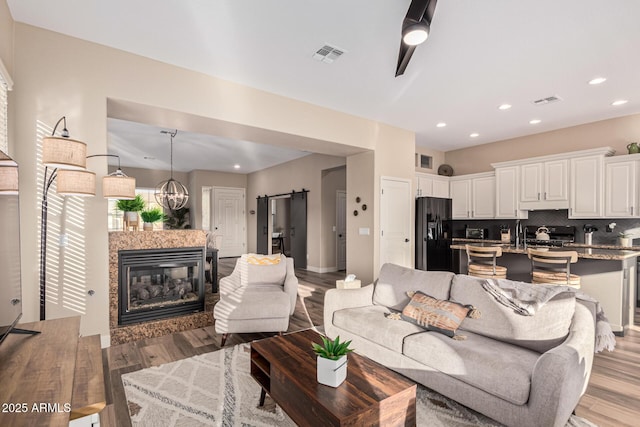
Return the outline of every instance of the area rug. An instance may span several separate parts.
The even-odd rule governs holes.
[[[295,426],[292,420],[268,397],[264,407],[258,407],[260,388],[250,374],[250,344],[242,344],[233,347],[122,375],[131,420],[134,427],[259,426]],[[422,386],[417,386],[417,426],[442,427],[501,426],[498,423]],[[593,427],[596,425],[573,415],[566,427]]]

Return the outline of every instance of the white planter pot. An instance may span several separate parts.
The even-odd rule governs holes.
[[[127,211],[125,213],[124,211],[124,216],[128,222],[137,222],[138,220],[138,212]]]
[[[345,381],[347,374],[347,355],[345,355],[336,360],[327,359],[317,356],[317,381],[321,384],[333,387],[338,387],[341,383]]]
[[[620,237],[618,238],[620,246],[627,247],[633,246],[632,245],[632,238],[626,238]]]
[[[152,231],[153,229],[153,223],[145,222],[143,224],[143,230],[146,231]]]

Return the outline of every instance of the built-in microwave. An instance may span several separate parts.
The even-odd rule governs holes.
[[[488,237],[488,229],[484,228],[466,228],[465,231],[465,237],[469,239],[487,239]]]

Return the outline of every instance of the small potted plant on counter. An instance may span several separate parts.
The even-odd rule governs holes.
[[[143,228],[145,231],[149,231],[153,230],[153,223],[160,221],[166,221],[167,217],[164,213],[161,208],[157,207],[153,207],[155,208],[148,209],[141,212],[140,215],[144,223]]]
[[[632,245],[632,235],[624,232],[620,232],[619,235],[618,241],[619,241],[620,246],[627,247],[631,247]]]
[[[340,342],[339,335],[334,341],[322,336],[323,346],[316,343],[312,343],[312,347],[317,356],[317,381],[321,384],[327,385],[333,387],[338,387],[346,379],[347,371],[347,354],[353,350],[348,348],[352,341]]]

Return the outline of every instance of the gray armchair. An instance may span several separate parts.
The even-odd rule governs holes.
[[[289,320],[295,309],[298,287],[298,280],[295,275],[293,259],[280,254],[280,260],[277,264],[263,265],[251,264],[246,253],[237,262],[231,275],[220,280],[220,300],[214,307],[214,319],[216,332],[222,334],[221,345],[223,347],[230,333],[281,332],[288,330]]]

